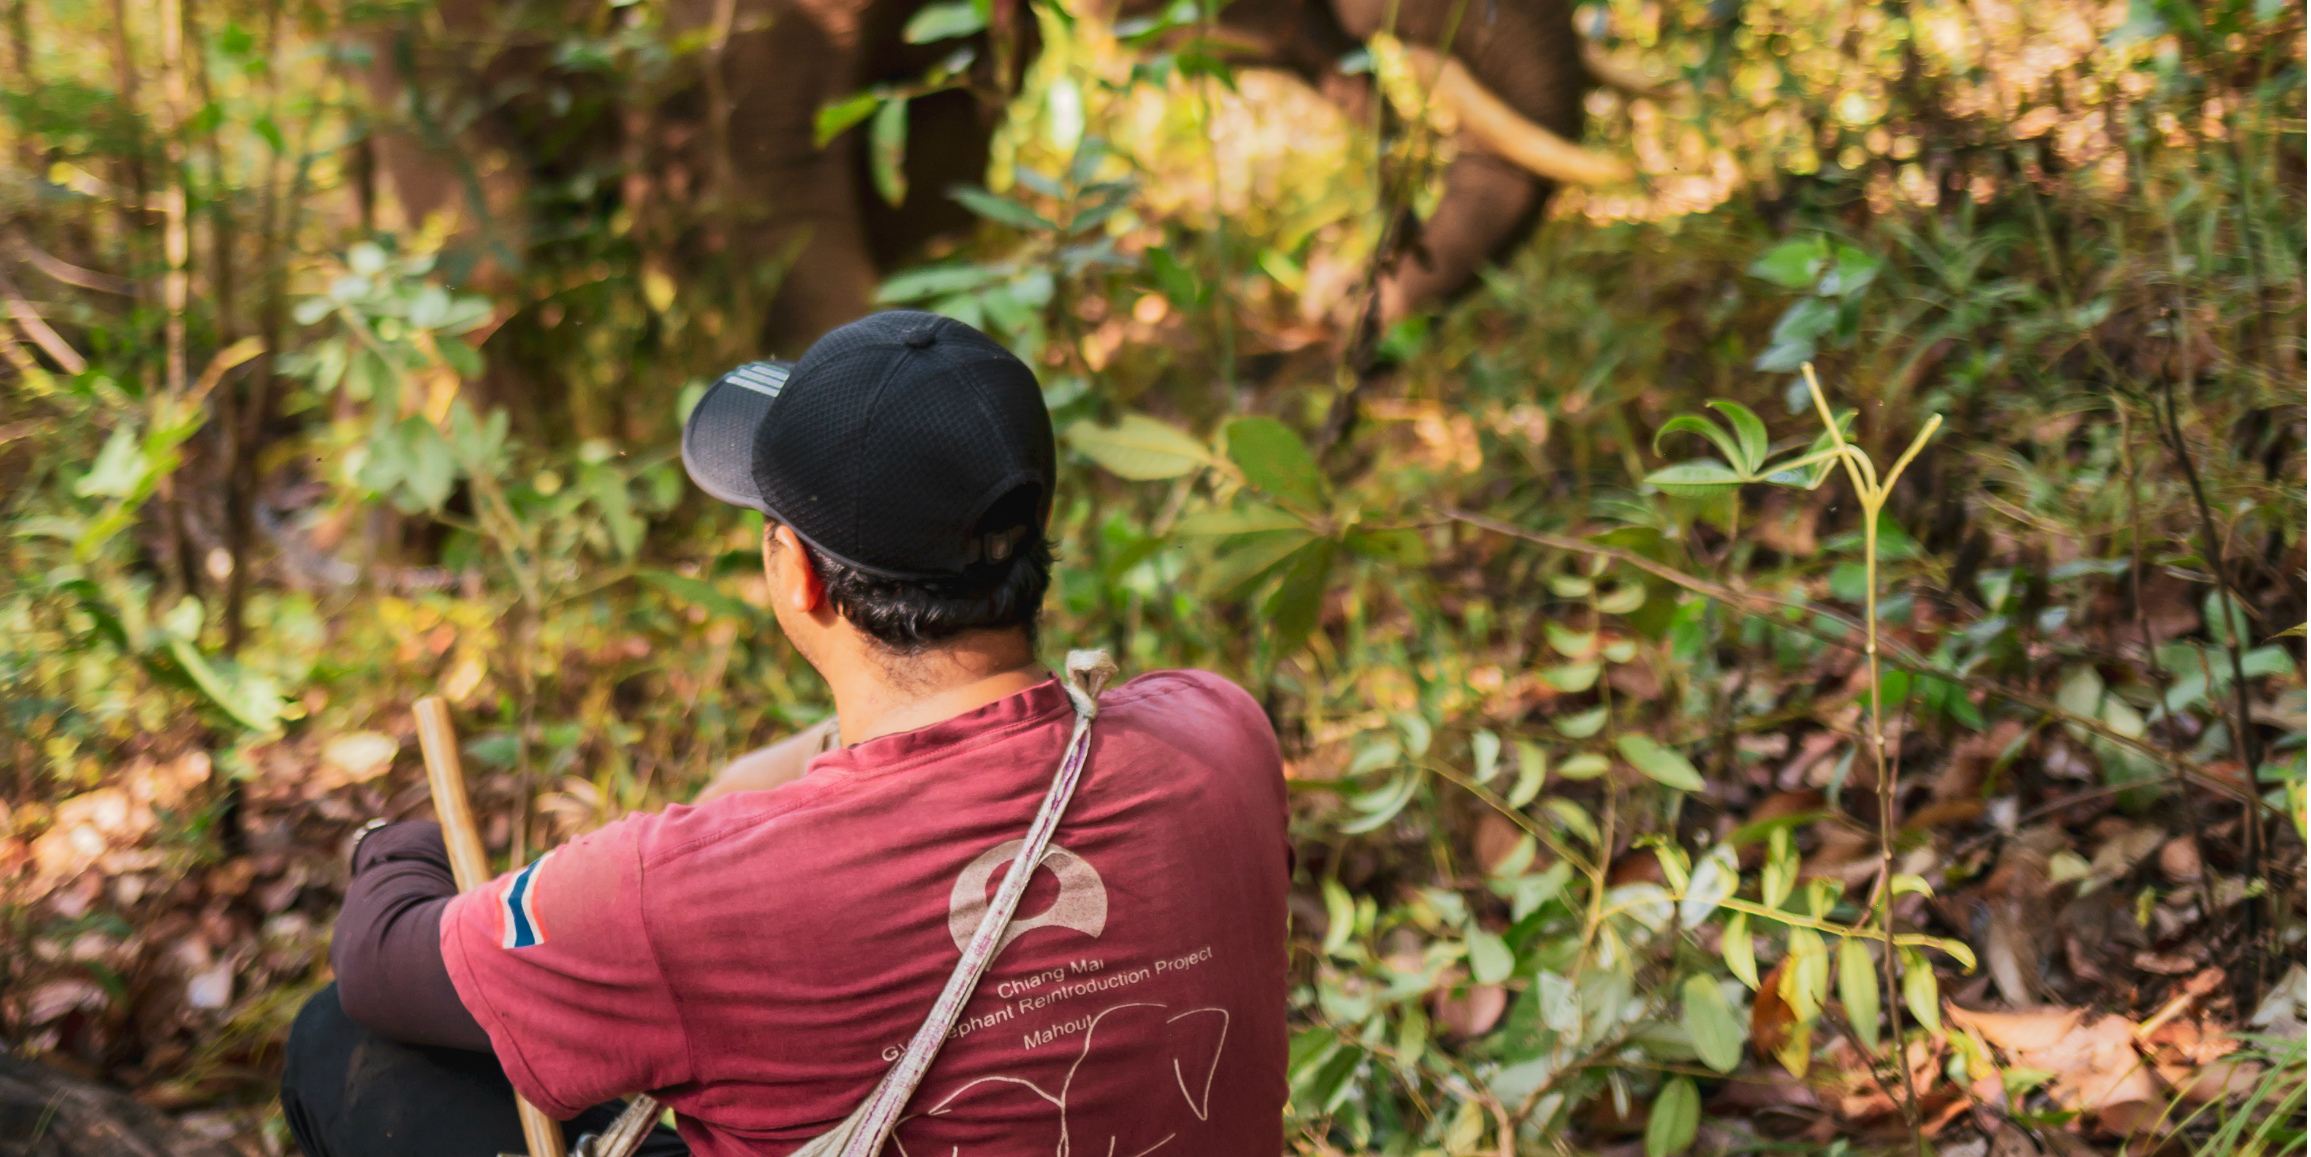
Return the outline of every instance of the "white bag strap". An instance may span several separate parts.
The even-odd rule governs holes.
[[[1073,732],[1047,795],[1008,873],[938,999],[903,1054],[849,1118],[796,1151],[793,1157],[874,1157],[896,1127],[900,1114],[925,1075],[989,964],[1076,789],[1088,757],[1090,725],[1098,710],[1097,697],[1118,668],[1104,651],[1073,651],[1067,656],[1065,687],[1076,712]]]

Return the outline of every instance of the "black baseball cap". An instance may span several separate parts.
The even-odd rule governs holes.
[[[834,560],[876,575],[919,582],[963,578],[980,565],[1002,561],[1041,538],[1052,500],[1056,466],[1053,430],[1038,382],[1029,367],[985,334],[959,321],[921,311],[886,311],[843,326],[821,337],[798,362],[750,362],[725,373],[703,395],[687,420],[682,441],[683,462],[692,480],[717,500],[761,511]]]

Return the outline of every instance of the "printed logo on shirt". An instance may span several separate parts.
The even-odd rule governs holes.
[[[1027,932],[1046,927],[1068,928],[1097,939],[1105,929],[1108,905],[1103,879],[1087,860],[1054,842],[1048,845],[1039,867],[1052,871],[1059,883],[1060,895],[1045,912],[1031,917],[1015,917],[994,950],[998,955],[1013,941]],[[996,871],[1016,858],[1026,841],[1016,838],[988,849],[963,869],[950,895],[950,933],[959,950],[966,950],[988,909],[988,886]]]
[[[539,870],[553,853],[549,852],[526,867],[511,879],[501,893],[500,904],[503,925],[501,947],[511,949],[531,947],[547,941],[546,933],[537,915],[536,900]]]

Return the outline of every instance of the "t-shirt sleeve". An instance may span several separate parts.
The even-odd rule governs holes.
[[[489,1036],[494,1051],[518,1092],[551,1115],[564,1119],[608,1098],[680,1084],[690,1079],[687,1039],[646,930],[642,913],[639,817],[593,832],[452,901],[441,922],[442,956],[458,995]]]

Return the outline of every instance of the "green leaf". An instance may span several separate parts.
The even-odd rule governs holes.
[[[1501,741],[1497,733],[1479,728],[1471,734],[1470,741],[1472,768],[1472,779],[1479,784],[1488,784],[1497,775],[1500,765]]]
[[[1582,752],[1568,758],[1559,765],[1557,773],[1561,778],[1577,781],[1593,780],[1605,774],[1610,768],[1610,762],[1604,755],[1594,752]]]
[[[1777,322],[1772,334],[1772,344],[1754,360],[1753,367],[1763,372],[1776,373],[1794,371],[1815,356],[1818,340],[1834,331],[1839,309],[1834,302],[1816,297],[1807,297],[1791,305]]]
[[[1522,808],[1538,795],[1547,776],[1548,762],[1545,751],[1536,744],[1528,741],[1518,741],[1517,746],[1519,769],[1517,781],[1506,797],[1506,801],[1512,808]]]
[[[1716,981],[1706,974],[1696,974],[1686,980],[1683,987],[1683,1024],[1695,1050],[1705,1064],[1722,1073],[1730,1073],[1741,1064],[1746,1031]]]
[[[1781,242],[1751,263],[1746,272],[1787,289],[1797,290],[1810,289],[1830,258],[1824,237],[1817,235]]]
[[[1328,878],[1323,881],[1322,889],[1327,911],[1327,931],[1322,947],[1323,954],[1329,956],[1337,954],[1346,946],[1354,932],[1355,906],[1353,898],[1336,879]]]
[[[1752,410],[1738,402],[1722,399],[1712,399],[1705,404],[1726,415],[1739,444],[1738,454],[1729,451],[1728,456],[1743,472],[1753,475],[1763,467],[1769,450],[1770,439],[1765,425]]]
[[[1273,633],[1275,658],[1296,653],[1318,621],[1337,543],[1332,538],[1319,538],[1296,552],[1282,580],[1267,602],[1266,611]]]
[[[1514,969],[1514,956],[1500,936],[1482,929],[1470,928],[1465,938],[1470,966],[1471,979],[1480,984],[1496,984],[1508,977]]]
[[[1760,984],[1755,962],[1754,949],[1749,930],[1749,917],[1747,913],[1736,912],[1725,924],[1721,942],[1721,953],[1730,972],[1746,986],[1755,992]]]
[[[1377,790],[1351,799],[1350,807],[1365,813],[1362,817],[1342,825],[1339,830],[1346,834],[1361,834],[1378,829],[1393,820],[1414,797],[1422,777],[1417,771],[1409,770],[1399,773],[1390,783]]]
[[[1306,529],[1306,523],[1299,517],[1267,504],[1254,503],[1239,509],[1202,511],[1182,517],[1173,523],[1172,531],[1175,535],[1191,537],[1206,536],[1221,536],[1264,531]]]
[[[1644,481],[1673,496],[1703,499],[1721,496],[1735,491],[1744,480],[1743,476],[1717,461],[1704,459],[1677,464],[1647,475]]]
[[[1235,420],[1227,426],[1227,453],[1255,488],[1304,510],[1322,510],[1328,503],[1326,485],[1317,464],[1297,433],[1273,418],[1254,417]]]
[[[951,263],[920,268],[902,273],[885,282],[876,294],[877,302],[886,304],[910,302],[956,294],[973,293],[1009,279],[1015,271],[1007,267],[962,263]]]
[[[1867,1049],[1874,1053],[1879,1043],[1881,1007],[1879,981],[1867,943],[1860,938],[1848,937],[1841,942],[1838,955],[1838,985],[1848,1022]]]
[[[1409,527],[1382,531],[1350,530],[1344,536],[1343,543],[1346,548],[1356,553],[1411,567],[1424,566],[1429,560],[1427,544],[1418,531]]]
[[[1196,590],[1206,598],[1225,599],[1239,596],[1313,540],[1314,536],[1305,530],[1257,532],[1233,541],[1230,551],[1217,557],[1212,565],[1196,577]]]
[[[973,34],[987,28],[987,13],[971,0],[952,0],[952,2],[928,5],[918,10],[905,26],[902,34],[906,43],[920,45]]]
[[[1904,947],[1900,953],[1904,1002],[1914,1019],[1932,1033],[1941,1034],[1938,980],[1929,963],[1922,954]]]
[[[1597,608],[1603,613],[1621,615],[1633,613],[1644,605],[1647,599],[1646,589],[1641,583],[1629,582],[1615,585],[1610,591],[1598,599]],[[1613,654],[1609,647],[1607,657],[1615,662],[1626,662],[1627,658]],[[1623,646],[1633,646],[1626,641],[1622,640]]]
[[[278,729],[282,700],[271,680],[250,671],[238,671],[238,678],[230,678],[211,664],[190,639],[179,637],[168,640],[168,650],[179,666],[210,701],[243,727],[253,732],[270,733]]]
[[[1398,1027],[1395,1061],[1399,1068],[1408,1073],[1418,1072],[1418,1063],[1426,1049],[1429,1038],[1429,1021],[1424,1009],[1418,1002],[1410,1002],[1405,1007]]]
[[[1585,598],[1594,590],[1593,583],[1587,578],[1570,575],[1553,575],[1548,577],[1547,584],[1554,595],[1567,600]]]
[[[1830,963],[1827,948],[1818,933],[1807,927],[1791,927],[1788,940],[1788,967],[1785,971],[1784,995],[1801,1020],[1809,1023],[1816,1019],[1828,994]]]
[[[152,463],[145,453],[143,440],[134,424],[124,423],[113,431],[89,470],[74,486],[74,493],[86,497],[109,497],[127,500],[140,499],[148,494],[155,472]]]
[[[1590,710],[1555,720],[1554,724],[1560,732],[1570,738],[1581,739],[1595,735],[1604,725],[1607,719],[1607,708],[1601,705]]]
[[[1627,734],[1616,739],[1616,746],[1623,756],[1642,773],[1664,785],[1681,791],[1696,792],[1703,790],[1705,783],[1696,768],[1680,754],[1641,734]]]
[[[1680,432],[1698,434],[1712,443],[1730,463],[1746,467],[1744,447],[1721,426],[1702,415],[1685,413],[1673,416],[1657,431],[1653,441],[1654,452],[1659,453],[1662,441],[1670,434]]]
[[[639,548],[647,524],[634,513],[626,478],[615,469],[604,466],[590,466],[585,469],[584,484],[589,497],[601,515],[614,547],[621,559],[631,559]]]
[[[1511,886],[1511,919],[1519,922],[1560,894],[1571,876],[1572,867],[1569,861],[1560,860],[1542,873],[1522,876],[1516,879]]]
[[[1577,660],[1586,659],[1594,653],[1597,643],[1597,635],[1595,631],[1575,632],[1552,620],[1544,622],[1544,633],[1551,647],[1567,658]]]
[[[1692,1145],[1697,1133],[1700,1116],[1700,1098],[1696,1084],[1691,1077],[1677,1076],[1667,1082],[1653,1102],[1645,1131],[1644,1146],[1646,1157],[1664,1157],[1685,1152]]]
[[[896,207],[904,202],[908,190],[904,167],[908,132],[907,101],[894,99],[885,102],[874,116],[870,133],[870,168],[875,187],[886,203]]]
[[[817,115],[815,125],[815,141],[818,148],[823,149],[838,135],[871,116],[885,100],[884,94],[870,91],[857,94],[822,106]]]
[[[978,216],[993,222],[1029,232],[1047,232],[1057,230],[1055,224],[1027,207],[977,187],[959,184],[950,187],[948,195]]]
[[[1178,477],[1212,464],[1215,460],[1204,444],[1187,433],[1143,414],[1126,412],[1114,427],[1101,427],[1086,419],[1071,424],[1065,433],[1068,445],[1119,477],[1136,481],[1160,480]]]
[[[1684,895],[1679,904],[1679,920],[1688,927],[1697,927],[1718,909],[1720,905],[1737,891],[1740,883],[1737,856],[1730,844],[1718,843],[1700,858],[1684,887]]]
[[[1594,822],[1578,804],[1566,799],[1553,797],[1545,801],[1544,806],[1551,812],[1574,834],[1593,846],[1598,844],[1600,836]]]
[[[1577,693],[1587,690],[1595,684],[1601,671],[1601,664],[1594,662],[1561,665],[1539,671],[1537,676],[1556,690],[1567,693]]]
[[[753,623],[759,617],[756,609],[742,600],[725,593],[703,580],[664,570],[647,569],[635,572],[635,576],[675,597],[703,608],[711,614]]]

